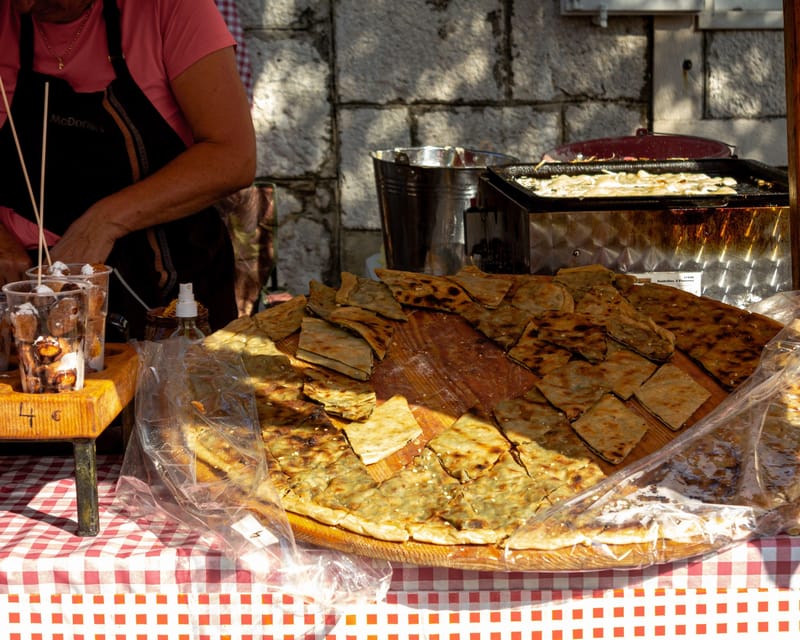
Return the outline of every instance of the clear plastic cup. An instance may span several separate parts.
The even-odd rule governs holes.
[[[7,299],[9,316],[18,358],[22,390],[27,393],[55,393],[83,389],[85,362],[84,349],[88,284],[63,279],[43,278],[40,284],[36,279],[5,284],[2,289]]]
[[[56,262],[44,268],[44,277],[64,278],[87,283],[91,285],[87,293],[87,324],[85,342],[85,355],[86,367],[93,371],[101,371],[104,366],[106,320],[108,309],[108,295],[109,281],[112,268],[103,264],[73,263],[64,263]],[[39,271],[39,267],[34,267],[26,271],[26,275],[32,279],[37,279]]]
[[[9,367],[9,362],[11,354],[12,336],[10,324],[10,320],[8,314],[8,307],[5,294],[0,292],[0,371],[7,371]]]

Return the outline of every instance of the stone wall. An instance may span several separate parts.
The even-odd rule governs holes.
[[[638,128],[706,135],[736,145],[737,155],[785,165],[785,107],[782,31],[698,32],[690,18],[611,17],[604,29],[585,17],[563,17],[557,0],[273,0],[238,0],[256,80],[253,110],[259,149],[258,177],[277,185],[278,241],[278,283],[293,293],[306,293],[311,278],[336,286],[341,270],[365,274],[365,259],[381,250],[381,227],[370,151],[398,146],[457,145],[511,154],[526,162],[536,162],[544,151],[567,141],[631,134]]]

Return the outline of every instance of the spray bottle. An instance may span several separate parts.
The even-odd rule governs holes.
[[[192,342],[198,342],[206,336],[204,334],[197,325],[198,313],[198,306],[194,296],[192,283],[181,283],[179,287],[179,295],[176,310],[176,315],[178,322],[178,328],[172,333],[170,337],[184,337]]]

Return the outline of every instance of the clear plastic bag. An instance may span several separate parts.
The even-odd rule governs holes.
[[[537,514],[511,536],[505,546],[505,557],[511,569],[522,556],[534,550],[575,558],[569,570],[638,567],[719,551],[731,545],[759,536],[797,532],[800,512],[800,321],[793,320],[765,347],[758,368],[750,378],[711,413],[661,449],[618,472],[582,494]]]
[[[142,342],[137,345],[139,360],[134,431],[127,447],[117,487],[115,505],[132,518],[169,517],[200,532],[212,534],[228,555],[252,570],[260,578],[259,588],[299,596],[322,610],[365,601],[380,601],[386,594],[391,578],[390,564],[297,544],[277,494],[270,481],[252,388],[247,381],[248,375],[238,355],[222,351],[210,352],[179,338],[159,342]],[[201,430],[206,434],[205,443],[216,443],[210,459],[235,462],[224,474],[201,461],[184,439]],[[256,500],[260,506],[256,515],[247,505]]]

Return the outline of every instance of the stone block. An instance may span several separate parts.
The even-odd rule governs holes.
[[[757,118],[783,116],[786,112],[786,106],[783,33],[779,31],[716,31],[708,38],[707,61],[708,88],[706,98],[709,118],[729,118],[734,117]]]
[[[646,126],[645,104],[638,107],[619,104],[593,103],[581,103],[583,104],[570,106],[565,109],[565,142],[570,142],[600,138],[633,135],[637,129]]]
[[[407,0],[403,3],[339,0],[335,6],[336,60],[339,97],[343,102],[367,102],[381,104],[397,101],[427,101],[446,102],[472,100],[499,100],[503,95],[502,52],[504,35],[501,0],[453,0],[449,1]]]
[[[311,278],[327,283],[333,274],[337,273],[338,240],[336,236],[335,185],[334,181],[294,181],[277,185],[276,208],[278,225],[276,248],[278,285],[295,294],[307,294]]]
[[[405,107],[380,109],[376,108],[355,108],[342,110],[339,117],[340,167],[341,221],[343,229],[380,229],[381,225],[373,162],[370,152],[382,149],[411,146],[409,113]]]
[[[417,117],[416,135],[421,145],[442,146],[460,146],[506,154],[516,157],[522,162],[536,162],[542,152],[557,144],[560,127],[560,113],[556,111],[541,111],[529,106],[511,107],[488,107],[462,107],[436,108],[420,113]]]
[[[512,18],[512,45],[513,97],[518,100],[552,100],[565,97],[573,99],[599,98],[610,99],[644,99],[648,83],[648,20],[643,17],[610,17],[606,28],[594,25],[589,17],[561,17],[558,2],[514,2],[514,14]]]
[[[269,38],[249,37],[247,42],[252,61],[255,83],[252,113],[256,130],[258,153],[257,175],[281,178],[318,174],[323,177],[332,177],[336,171],[332,134],[333,112],[329,97],[330,67],[320,55],[311,36],[294,32],[278,34],[269,31]]]

